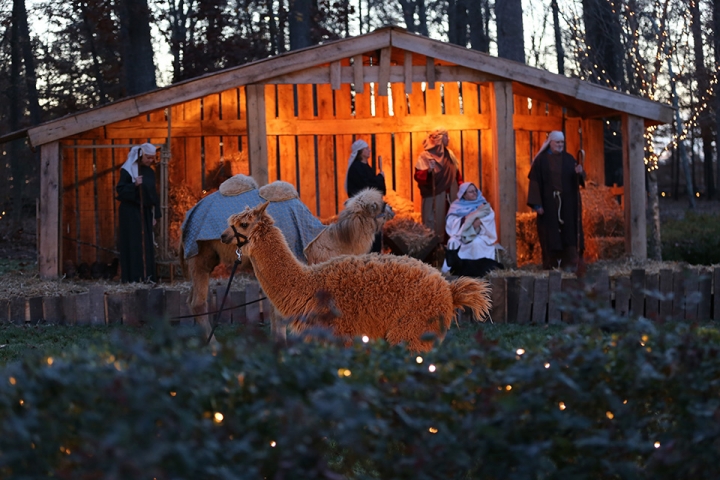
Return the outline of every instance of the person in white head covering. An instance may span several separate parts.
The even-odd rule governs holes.
[[[155,183],[155,174],[151,166],[155,162],[156,147],[148,142],[131,148],[127,158],[120,171],[120,178],[116,187],[116,198],[120,201],[119,214],[118,247],[120,255],[121,282],[155,281],[155,273],[153,227],[161,214],[158,195]]]
[[[450,202],[456,197],[459,186],[462,180],[459,163],[453,152],[448,147],[449,139],[447,130],[437,129],[430,133],[423,143],[423,150],[418,157],[415,167],[414,178],[418,184],[422,200],[421,209],[423,224],[435,232],[438,237],[444,241],[445,233],[445,217]]]
[[[527,204],[537,212],[537,227],[544,268],[575,268],[584,250],[584,239],[582,227],[582,207],[579,187],[585,185],[585,173],[581,164],[564,149],[565,136],[561,131],[552,131],[534,158],[528,177],[530,181],[529,186]]]
[[[386,187],[384,173],[382,170],[376,175],[374,168],[369,165],[369,160],[371,153],[368,143],[361,139],[354,141],[351,147],[351,151],[348,161],[348,167],[346,175],[345,186],[346,191],[349,197],[352,197],[361,191],[367,188],[373,188],[381,192],[384,196],[386,193]],[[382,246],[382,234],[378,232],[372,245],[371,252],[381,252]]]
[[[345,188],[349,198],[366,188],[373,188],[379,190],[384,196],[386,193],[386,187],[384,173],[382,170],[377,174],[369,164],[369,160],[371,153],[368,143],[361,139],[354,141],[351,147],[351,152],[349,157],[345,183]]]
[[[446,220],[446,231],[449,237],[446,252],[446,259],[442,268],[442,272],[449,272],[453,275],[481,277],[491,270],[504,267],[496,261],[497,239],[497,234],[494,211],[475,184],[471,182],[466,182],[461,184],[458,190],[457,198],[450,206]]]

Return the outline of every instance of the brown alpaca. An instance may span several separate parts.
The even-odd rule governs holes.
[[[380,192],[368,189],[348,200],[336,223],[326,227],[321,225],[319,220],[313,219],[322,228],[322,232],[304,247],[304,255],[309,263],[315,263],[338,255],[366,253],[371,249],[375,233],[381,230],[386,219],[392,216],[391,210],[387,209]],[[221,263],[232,265],[237,258],[235,246],[223,244],[219,239],[224,226],[212,235],[215,239],[197,241],[198,253],[185,259],[184,240],[180,247],[180,259],[183,270],[193,283],[188,301],[191,310],[207,337],[212,329],[209,319],[203,313],[208,311],[207,300],[210,275],[214,268]],[[297,192],[291,184],[280,181],[274,182],[259,189],[253,179],[240,174],[232,178],[233,182],[223,184],[215,195],[236,196],[243,195],[243,201],[247,200],[249,206],[254,206],[264,199],[271,200],[274,208],[283,209],[299,208],[308,209],[299,201]],[[273,310],[271,314],[271,328],[274,336],[281,339],[285,338],[285,331]],[[243,270],[251,270],[250,262],[245,258],[239,267]],[[183,240],[188,223],[192,219],[187,219],[183,226]],[[312,217],[308,210],[306,217]]]
[[[488,315],[490,304],[488,283],[483,280],[462,277],[450,283],[434,268],[410,257],[372,254],[338,257],[315,265],[303,265],[292,254],[280,230],[274,226],[274,221],[265,211],[267,203],[231,216],[228,220],[229,227],[220,237],[225,244],[235,244],[235,237],[232,227],[248,237],[241,249],[243,256],[248,256],[261,286],[281,315],[292,318],[291,327],[296,333],[309,327],[298,318],[312,318],[314,314],[328,307],[318,303],[318,292],[325,292],[341,315],[329,325],[336,336],[345,337],[367,336],[376,339],[384,339],[393,344],[405,343],[410,350],[426,351],[432,348],[433,342],[422,337],[427,332],[433,332],[440,341],[456,316],[456,309],[470,307],[476,320]]]

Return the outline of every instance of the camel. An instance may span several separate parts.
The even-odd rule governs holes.
[[[385,340],[392,344],[405,343],[408,349],[415,351],[429,351],[434,342],[424,334],[431,331],[439,341],[443,339],[453,320],[457,321],[457,310],[471,309],[476,320],[483,320],[490,309],[490,287],[486,281],[463,276],[451,282],[445,279],[438,270],[418,260],[404,256],[371,254],[340,256],[318,264],[304,265],[293,255],[280,229],[274,225],[274,219],[266,212],[268,202],[229,217],[228,227],[221,235],[222,242],[228,245],[239,245],[242,256],[249,258],[258,281],[268,297],[281,315],[291,319],[290,328],[297,333],[311,327],[303,318],[322,317],[316,314],[328,309],[318,299],[324,296],[330,298],[338,317],[327,322],[334,334],[345,339],[361,336]],[[245,236],[246,240],[236,240],[234,230]]]
[[[303,262],[316,263],[338,255],[367,253],[371,248],[375,234],[381,230],[386,219],[392,218],[392,210],[385,204],[381,192],[374,190],[365,190],[347,201],[336,222],[330,225],[323,225],[299,199],[299,195],[293,186],[287,182],[277,181],[259,188],[252,177],[238,174],[221,184],[218,191],[202,199],[187,213],[182,228],[182,242],[180,246],[180,261],[185,276],[190,278],[192,283],[188,304],[198,323],[202,328],[207,338],[212,330],[209,319],[204,313],[208,311],[207,302],[209,279],[214,268],[221,263],[232,265],[237,257],[235,247],[220,242],[220,235],[227,226],[227,218],[248,206],[255,206],[270,200],[268,209],[278,220],[278,225],[292,247],[294,255]],[[285,339],[285,329],[272,308],[270,313],[272,335],[279,340]],[[252,267],[249,261],[245,260],[240,265],[241,270],[250,271]]]

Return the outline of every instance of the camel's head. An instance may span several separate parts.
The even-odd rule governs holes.
[[[260,224],[270,226],[274,223],[271,217],[265,211],[270,202],[266,202],[253,208],[247,207],[242,212],[232,215],[228,218],[228,227],[221,235],[220,239],[225,244],[236,244],[241,248],[252,242],[256,227]]]
[[[352,216],[362,216],[376,219],[377,231],[381,231],[385,222],[393,218],[395,215],[392,209],[388,204],[384,202],[382,193],[376,189],[368,188],[361,191],[346,201],[344,210],[340,213],[339,221],[343,221],[343,217]]]

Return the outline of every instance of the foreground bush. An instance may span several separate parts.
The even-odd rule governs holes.
[[[662,230],[662,252],[663,260],[670,261],[682,261],[697,265],[711,265],[720,263],[720,216],[707,214],[696,214],[690,211],[682,220],[670,220],[663,223]]]
[[[384,478],[481,478],[486,479],[575,478],[719,478],[720,416],[720,354],[716,332],[685,325],[659,327],[643,320],[627,322],[578,298],[569,313],[594,322],[592,326],[570,327],[547,347],[510,352],[479,335],[473,349],[457,348],[449,343],[420,358],[399,348],[358,342],[351,348],[300,342],[279,350],[261,340],[265,336],[227,343],[215,357],[177,332],[159,327],[152,341],[117,336],[110,349],[73,351],[60,358],[30,357],[0,369],[0,478],[163,478]]]

